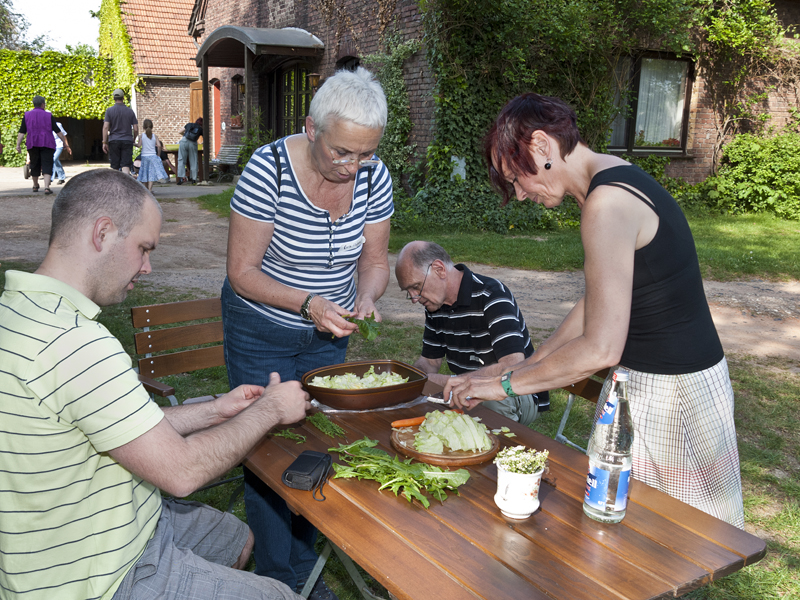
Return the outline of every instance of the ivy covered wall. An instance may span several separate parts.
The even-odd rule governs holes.
[[[21,166],[25,160],[25,152],[17,154],[15,150],[17,134],[24,113],[33,108],[33,96],[40,95],[46,99],[46,108],[57,116],[66,116],[78,119],[102,119],[114,89],[119,86],[110,60],[95,57],[67,55],[55,52],[45,52],[38,56],[26,51],[0,50],[0,89],[4,90],[0,96],[0,126],[4,148],[0,163],[9,166]]]
[[[99,55],[112,61],[113,67],[117,77],[117,86],[128,93],[131,87],[140,83],[135,73],[133,51],[129,34],[122,18],[120,0],[103,0],[98,15],[100,20],[99,41]]]

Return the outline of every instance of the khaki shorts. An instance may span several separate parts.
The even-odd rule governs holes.
[[[162,513],[155,532],[141,557],[124,578],[112,600],[194,600],[222,598],[288,600],[301,599],[283,583],[245,571],[230,568],[238,559],[250,534],[248,526],[232,515],[199,503],[177,500],[163,500]]]

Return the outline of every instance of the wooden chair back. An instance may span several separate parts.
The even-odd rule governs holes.
[[[134,334],[136,354],[145,356],[137,360],[140,378],[150,393],[169,398],[172,405],[176,404],[174,389],[155,381],[155,378],[207,368],[225,365],[223,346],[223,328],[221,320],[221,298],[214,298],[135,307],[130,310],[134,328],[143,330]],[[153,330],[152,326],[173,325],[177,326]],[[216,321],[197,323],[190,322],[216,318]]]

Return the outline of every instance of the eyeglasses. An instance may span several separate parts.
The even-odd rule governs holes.
[[[336,158],[336,154],[334,150],[330,149],[330,151],[333,165],[349,165],[353,164],[358,163],[359,167],[368,167],[377,166],[381,161],[378,159],[367,159],[359,160],[355,158]]]
[[[407,299],[412,301],[417,300],[417,301],[421,298],[425,283],[432,263],[426,268],[426,273],[419,291],[419,294],[413,295],[407,290],[406,291]]]

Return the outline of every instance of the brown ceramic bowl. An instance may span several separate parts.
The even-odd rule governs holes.
[[[301,381],[311,396],[324,405],[341,410],[363,410],[391,406],[412,400],[420,396],[427,381],[427,374],[407,364],[393,360],[371,360],[369,361],[357,361],[319,368],[305,373]],[[315,376],[332,376],[353,373],[361,378],[369,369],[373,365],[377,373],[394,372],[409,379],[406,383],[390,386],[356,390],[339,390],[308,385]]]

